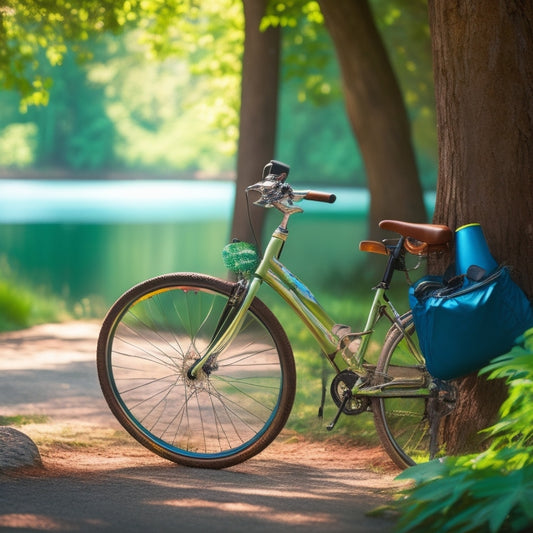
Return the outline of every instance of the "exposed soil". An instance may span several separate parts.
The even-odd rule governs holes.
[[[109,411],[97,382],[95,363],[95,349],[99,326],[98,322],[75,322],[59,324],[48,324],[21,331],[1,334],[2,356],[0,363],[0,416],[26,415],[37,419],[37,423],[25,424],[21,429],[38,443],[42,457],[48,468],[70,469],[74,472],[90,467],[99,470],[105,469],[108,463],[114,466],[134,466],[154,460],[154,455],[143,448],[125,433]],[[280,458],[280,448],[287,459],[318,465],[337,461],[340,456],[345,467],[367,467],[372,471],[381,471],[393,474],[398,472],[380,447],[348,449],[332,439],[325,443],[314,443],[284,432],[262,455]],[[44,422],[38,422],[39,414],[46,418]]]
[[[176,478],[193,480],[206,488],[240,474],[235,492],[244,495],[252,501],[258,486],[273,487],[267,490],[297,490],[308,495],[302,500],[323,492],[324,506],[333,493],[340,502],[329,517],[326,527],[333,531],[343,531],[346,525],[356,519],[357,527],[351,531],[382,531],[390,528],[391,523],[365,517],[364,512],[390,500],[397,484],[393,479],[399,472],[381,449],[344,446],[339,441],[309,442],[286,431],[265,451],[245,463],[224,471],[200,471],[176,466],[146,450],[125,432],[111,414],[100,391],[96,373],[95,350],[99,324],[91,322],[74,322],[65,324],[38,326],[27,330],[0,335],[2,354],[0,361],[0,417],[29,416],[32,423],[16,426],[38,445],[44,468],[14,472],[5,479],[0,478],[0,486],[16,479],[46,479],[72,483],[77,479],[81,483],[97,482],[99,487],[98,497],[102,497],[103,484],[113,481],[116,492],[116,483],[128,472],[128,480],[136,476],[144,482],[161,477],[172,483]],[[10,514],[0,505],[0,527],[12,524],[28,510],[13,511],[13,506],[24,505],[15,499],[15,487],[9,487],[14,500],[10,503]],[[309,532],[311,526],[320,524],[320,520],[311,514],[302,523]],[[69,522],[73,509],[61,509],[55,518]],[[250,525],[256,528],[261,524],[269,524],[268,512],[261,521]],[[37,502],[46,495],[40,491],[35,497]],[[299,494],[293,504],[298,507],[301,498]],[[339,515],[344,506],[349,516]],[[25,498],[25,504],[31,501],[31,495]],[[24,488],[26,495],[32,486]],[[138,527],[144,523],[137,518]],[[364,528],[364,520],[371,520]],[[128,518],[125,512],[124,525]],[[115,519],[113,527],[118,527]]]

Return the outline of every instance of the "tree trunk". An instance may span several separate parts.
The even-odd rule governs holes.
[[[359,145],[364,162],[371,199],[369,219],[369,233],[371,238],[381,238],[378,222],[386,218],[395,218],[424,223],[427,217],[413,149],[411,141],[410,125],[400,89],[385,48],[376,26],[367,0],[318,0],[327,27],[335,46],[341,70],[348,117]]]
[[[263,32],[258,29],[269,0],[243,0],[245,23],[245,34],[242,75],[240,122],[237,163],[236,193],[231,238],[237,238],[244,241],[253,242],[253,235],[248,222],[246,203],[245,187],[260,180],[264,165],[274,157],[277,117],[277,103],[279,78],[280,28],[270,28]],[[251,206],[256,237],[260,240],[265,210]]]
[[[533,295],[533,1],[492,0],[488,2],[429,0],[429,16],[432,39],[439,148],[439,177],[434,222],[448,224],[453,229],[475,221],[481,224],[493,255],[497,261],[511,266],[513,277],[529,296]],[[465,452],[478,430],[490,424],[504,396],[504,385],[471,376],[460,381],[460,400],[458,408],[448,422],[448,448],[451,453]]]

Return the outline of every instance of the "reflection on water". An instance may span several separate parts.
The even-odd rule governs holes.
[[[77,224],[73,223],[53,224],[0,224],[0,255],[6,255],[9,265],[21,277],[51,288],[53,292],[75,302],[86,296],[100,295],[107,305],[115,300],[124,290],[146,278],[175,270],[188,271],[202,270],[217,275],[224,275],[224,269],[219,251],[227,239],[226,220],[187,223],[105,224]]]
[[[220,276],[226,275],[220,252],[228,241],[235,186],[230,182],[180,181],[96,181],[2,180],[0,184],[0,256],[5,256],[11,268],[19,273],[20,277],[51,288],[55,293],[74,300],[98,294],[108,306],[126,289],[144,279],[172,271],[197,271]],[[357,243],[366,233],[365,215],[369,198],[364,191],[348,190],[334,191],[339,199],[333,206],[308,202],[303,207],[307,213],[291,218],[291,236],[283,257],[285,264],[313,287],[325,277],[349,272],[358,260]],[[277,214],[270,210],[268,218],[270,231],[278,224]]]

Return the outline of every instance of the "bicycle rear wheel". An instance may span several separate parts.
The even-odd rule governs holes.
[[[395,464],[402,469],[430,459],[430,426],[427,414],[428,397],[409,397],[405,396],[372,399],[372,408],[376,430],[383,446]],[[418,340],[410,311],[401,317],[405,333],[395,326],[388,331],[376,368],[376,384],[385,383],[393,379],[418,380],[421,385],[428,385],[431,379],[425,368],[423,357],[420,352]],[[406,336],[412,341],[412,346],[408,344]]]
[[[194,379],[188,377],[187,372],[193,363],[205,352],[236,285],[222,280],[197,274],[169,274],[142,282],[125,293],[110,309],[104,321],[98,341],[97,354],[98,374],[102,390],[111,410],[126,430],[145,447],[165,458],[187,466],[211,468],[223,468],[242,462],[263,450],[281,431],[289,415],[294,398],[296,375],[292,350],[282,326],[264,304],[256,298],[247,313],[241,330],[231,344]]]

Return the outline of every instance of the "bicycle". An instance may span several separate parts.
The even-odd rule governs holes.
[[[279,261],[288,237],[287,223],[292,215],[304,211],[295,204],[303,200],[334,203],[335,195],[314,191],[296,191],[286,182],[289,166],[273,160],[264,168],[262,180],[246,189],[261,195],[254,205],[280,210],[282,218],[260,258],[252,247],[238,242],[225,248],[227,266],[241,273],[235,282],[197,273],[172,273],[149,279],[129,289],[111,306],[103,322],[97,345],[97,368],[102,391],[111,410],[123,427],[141,444],[162,457],[190,467],[225,468],[247,460],[267,447],[283,429],[292,409],[296,385],[296,369],[291,344],[279,320],[256,295],[264,282],[285,300],[309,330],[335,373],[330,390],[337,412],[328,429],[333,429],[341,414],[354,415],[371,410],[381,444],[397,466],[403,468],[441,454],[440,423],[453,408],[456,396],[447,384],[433,378],[426,370],[410,311],[400,315],[387,295],[394,271],[404,271],[406,254],[422,257],[446,249],[453,233],[445,226],[388,220],[380,223],[381,228],[398,233],[398,238],[381,242],[363,241],[359,250],[387,256],[385,271],[376,288],[363,331],[357,333],[331,319],[308,288]],[[364,359],[378,322],[385,317],[390,324],[376,365]]]

